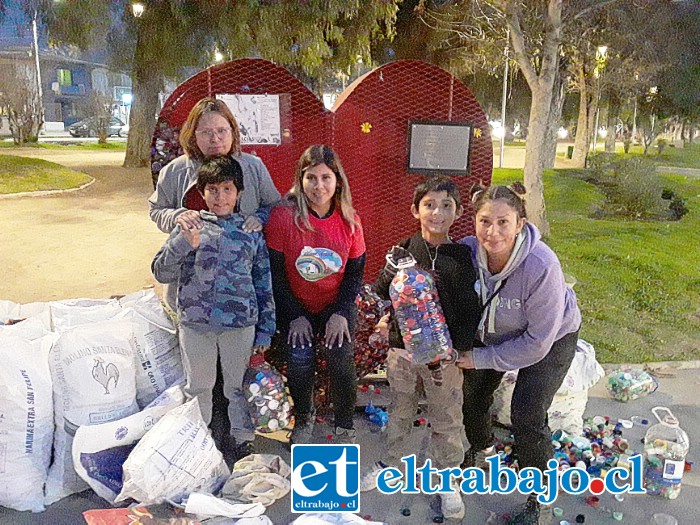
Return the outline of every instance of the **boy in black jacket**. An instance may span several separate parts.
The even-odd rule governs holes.
[[[434,276],[440,302],[454,348],[457,352],[471,350],[479,318],[478,298],[474,289],[476,274],[472,264],[471,251],[467,246],[452,243],[448,230],[463,211],[458,188],[449,177],[435,176],[416,186],[411,212],[420,222],[421,230],[392,249],[394,258],[407,250],[416,261],[418,266]],[[433,365],[413,365],[404,346],[395,318],[390,324],[389,335],[390,349],[387,359],[387,375],[390,385],[391,406],[386,438],[387,451],[385,463],[379,462],[362,479],[362,490],[370,490],[376,487],[376,474],[387,465],[401,467],[400,458],[411,453],[407,440],[416,417],[420,392],[424,390],[427,401],[427,418],[431,424],[430,456],[435,468],[458,467],[464,458],[462,438],[462,371],[451,362],[442,369],[442,382],[434,381],[435,371]],[[453,493],[441,494],[444,517],[454,519],[461,519],[465,513],[459,490]],[[397,270],[388,264],[380,273],[374,288],[381,297],[388,299],[390,284]]]

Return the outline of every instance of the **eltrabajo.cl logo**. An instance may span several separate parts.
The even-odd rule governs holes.
[[[358,512],[360,508],[360,445],[338,445],[328,444],[320,445],[296,444],[292,446],[291,461],[291,513]]]

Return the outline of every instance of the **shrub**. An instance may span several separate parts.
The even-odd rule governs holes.
[[[662,198],[663,188],[656,172],[654,164],[643,158],[633,158],[623,159],[616,155],[596,155],[591,161],[593,181],[605,195],[596,216],[616,216],[634,219],[663,219],[668,217],[667,208]]]
[[[686,200],[679,196],[675,194],[670,200],[669,209],[672,219],[676,220],[680,220],[683,216],[689,212],[689,210],[686,205]]]
[[[668,209],[669,209],[670,218],[673,220],[680,220],[683,216],[689,212],[689,210],[686,205],[687,203],[685,199],[678,195],[670,188],[664,188],[662,192],[662,199],[670,201]]]
[[[657,140],[657,155],[661,155],[664,150],[668,144],[668,141],[664,139],[660,138],[658,139]]]

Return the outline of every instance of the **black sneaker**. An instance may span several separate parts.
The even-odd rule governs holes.
[[[496,454],[494,445],[482,450],[476,450],[472,447],[465,452],[464,459],[460,467],[464,469],[472,467],[477,467],[487,471],[489,470],[490,465],[486,460],[486,458]]]
[[[536,497],[530,496],[527,501],[522,511],[515,515],[508,521],[508,525],[551,525],[552,521],[552,512],[550,508],[546,506],[542,506],[536,499]]]
[[[313,433],[315,422],[315,409],[311,413],[304,415],[300,415],[295,418],[295,423],[292,431],[290,435],[290,445],[297,444],[308,444],[313,442]]]
[[[232,455],[233,457],[234,463],[238,461],[243,458],[255,453],[254,449],[254,445],[253,441],[243,441],[245,442],[238,443],[234,446]]]

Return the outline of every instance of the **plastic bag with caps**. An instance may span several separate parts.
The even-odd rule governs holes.
[[[442,366],[454,362],[457,356],[452,347],[452,342],[441,306],[434,280],[430,273],[418,267],[415,258],[406,250],[395,246],[386,256],[387,265],[396,271],[389,290],[393,308],[405,348],[410,355],[413,363],[428,365],[433,381],[438,385],[442,384]]]
[[[266,362],[263,354],[255,354],[250,358],[249,365],[244,375],[243,384],[243,391],[248,403],[249,412],[254,425],[257,431],[263,433],[270,433],[285,428],[289,425],[291,416],[291,406],[287,395],[283,376],[273,367]]]

